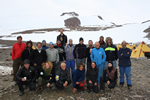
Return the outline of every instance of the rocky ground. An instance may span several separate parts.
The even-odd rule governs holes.
[[[25,93],[24,95],[20,97],[18,94],[19,94],[18,87],[13,84],[14,83],[12,80],[13,76],[11,75],[2,75],[2,71],[0,74],[0,100],[150,100],[150,60],[144,59],[146,60],[142,60],[132,59],[132,80],[133,86],[131,90],[128,90],[126,85],[125,84],[123,88],[120,88],[118,84],[114,89],[115,90],[111,92],[107,87],[106,90],[104,93],[88,93],[86,90],[81,93],[77,93],[73,94],[72,92],[73,86],[72,88],[72,84],[65,89],[66,90],[61,90],[45,88],[42,93],[43,94],[38,94],[37,91],[29,92],[29,88],[25,89]],[[11,48],[7,48],[9,49],[0,49],[0,66],[7,66],[12,67],[12,63],[10,54],[11,50]],[[1,41],[0,44],[6,44],[9,46],[10,46],[14,43],[11,41],[4,41],[0,40]]]

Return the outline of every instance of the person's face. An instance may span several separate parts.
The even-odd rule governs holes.
[[[111,40],[108,40],[107,42],[110,46],[111,44]]]
[[[48,69],[50,67],[48,63],[46,63],[46,68]]]
[[[46,42],[42,42],[42,45],[46,45]]]
[[[37,48],[40,49],[41,49],[42,45],[41,47],[41,44],[37,44]]]
[[[83,41],[80,41],[81,46],[83,43]]]
[[[23,41],[21,40],[23,39],[19,38],[17,39],[18,43],[21,43]]]
[[[122,43],[122,47],[126,47],[126,43]]]
[[[81,71],[85,68],[81,65],[79,69]]]
[[[108,63],[108,67],[112,67],[112,64],[110,63]]]
[[[27,47],[28,45],[29,49],[31,47],[31,43],[28,43]]]
[[[61,44],[61,42],[59,41],[57,41],[57,44]]]
[[[69,43],[70,44],[72,44],[72,40],[70,38]]]
[[[31,64],[26,63],[25,65],[24,63],[25,68],[28,69],[30,65]]]
[[[94,69],[96,67],[95,63],[91,63],[91,67]]]
[[[52,49],[53,49],[53,45],[51,43],[49,47]]]
[[[63,31],[64,30],[60,29],[60,33],[63,33]]]
[[[101,36],[100,41],[103,41],[103,38]]]
[[[89,46],[92,46],[93,44],[93,42],[91,41],[89,41]]]
[[[63,71],[64,70],[66,69],[66,65],[62,65],[61,67]]]
[[[100,44],[99,43],[95,43],[95,46],[97,49],[100,48]]]

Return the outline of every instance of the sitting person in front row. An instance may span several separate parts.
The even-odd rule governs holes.
[[[98,69],[96,67],[96,63],[95,62],[91,62],[91,66],[87,69],[86,76],[87,86],[87,90],[90,94],[91,90],[92,88],[93,90],[93,92],[98,93]]]
[[[70,76],[70,74],[67,68],[66,69],[66,65],[63,61],[60,65],[60,69],[59,67],[58,70],[56,72],[56,77],[55,75],[56,83],[56,87],[59,89],[63,89],[71,83]]]
[[[73,93],[75,93],[77,89],[77,92],[79,92],[83,91],[85,88],[84,87],[85,82],[84,81],[85,77],[85,67],[84,63],[79,63],[79,65],[78,65],[76,70],[74,71],[73,76],[73,80],[72,78],[73,82]],[[84,82],[84,84],[82,84],[83,82]]]
[[[23,85],[29,85],[30,92],[31,90],[35,90],[36,86],[36,82],[35,82],[37,75],[36,70],[32,67],[30,65],[30,61],[27,59],[25,59],[24,62],[24,66],[19,69],[16,75],[18,87],[19,87],[20,93],[19,95],[22,96],[24,94],[24,90]]]
[[[111,91],[112,91],[117,83],[117,77],[118,79],[117,74],[117,69],[113,66],[113,62],[111,61],[108,62],[108,68],[107,66],[105,71],[104,69],[103,75],[100,79],[100,89],[102,93],[105,89],[105,81],[107,83],[108,87],[108,89],[109,87]]]
[[[51,62],[47,61],[46,64],[45,62],[41,70],[40,71],[40,77],[38,79],[38,84],[39,88],[38,92],[41,93],[43,88],[43,85],[46,85],[48,87],[53,83],[55,82],[55,69],[53,68],[53,64]]]

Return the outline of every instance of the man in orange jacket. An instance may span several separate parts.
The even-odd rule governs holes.
[[[20,65],[23,66],[23,62],[21,58],[21,55],[23,51],[26,47],[26,44],[22,42],[22,38],[23,37],[19,36],[17,38],[17,43],[14,44],[12,49],[12,53],[13,67],[13,73],[14,77],[13,81],[17,82],[15,81],[17,81],[16,78],[16,74],[18,70]]]

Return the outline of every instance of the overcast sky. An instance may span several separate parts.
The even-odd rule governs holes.
[[[60,16],[61,13],[65,12],[69,12],[74,11],[80,15],[80,16],[84,16],[86,17],[94,15],[98,15],[102,16],[104,20],[117,23],[118,24],[139,22],[147,20],[150,20],[150,8],[149,3],[150,5],[150,0],[0,0],[0,18],[18,17],[27,16],[38,16],[42,18],[42,16],[47,16],[51,17],[52,16]]]

